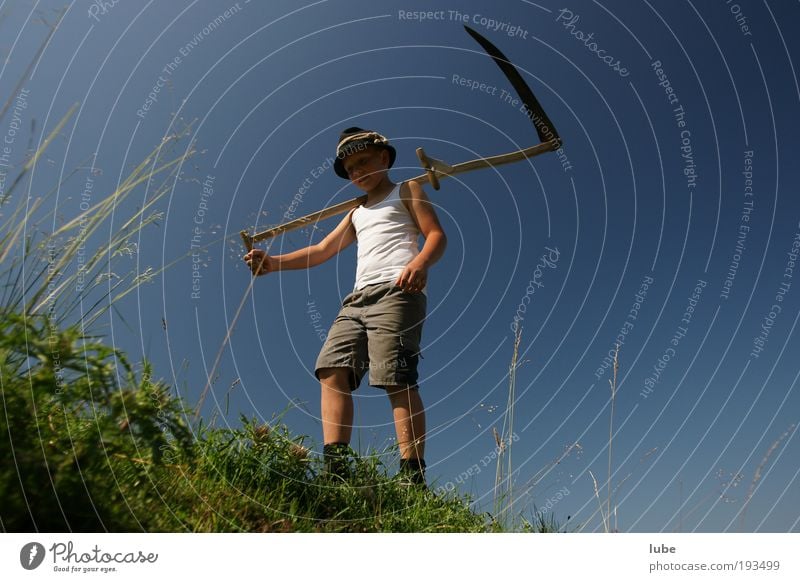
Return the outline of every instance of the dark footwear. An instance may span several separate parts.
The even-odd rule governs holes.
[[[323,446],[323,454],[326,474],[339,477],[346,480],[352,476],[351,460],[352,458],[352,450],[347,443],[330,443]]]
[[[400,471],[398,475],[403,485],[417,486],[423,489],[427,489],[425,478],[425,471],[426,465],[424,459],[400,459]]]

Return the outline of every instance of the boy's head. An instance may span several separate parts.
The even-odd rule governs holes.
[[[396,153],[395,147],[391,146],[386,138],[376,132],[362,129],[358,127],[351,127],[346,129],[340,134],[336,152],[336,158],[334,162],[334,171],[339,177],[350,180],[344,161],[348,157],[357,153],[359,158],[366,152],[380,152],[385,150],[388,154],[388,168],[394,164]]]

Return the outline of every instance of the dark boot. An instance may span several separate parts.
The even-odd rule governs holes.
[[[415,459],[400,459],[400,475],[403,480],[412,484],[426,488],[425,473],[426,464],[424,459]]]
[[[338,476],[343,479],[348,479],[352,473],[350,462],[351,458],[351,449],[347,443],[330,443],[323,446],[323,454],[326,474]]]

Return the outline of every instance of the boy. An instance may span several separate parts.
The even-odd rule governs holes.
[[[327,261],[354,241],[358,243],[357,273],[354,291],[345,298],[316,362],[315,375],[320,381],[325,464],[329,472],[345,476],[348,469],[347,459],[353,419],[352,391],[357,389],[363,376],[368,372],[370,385],[383,388],[390,399],[401,458],[401,473],[413,483],[424,485],[425,414],[417,383],[417,365],[422,328],[427,308],[426,286],[429,268],[443,256],[447,240],[433,207],[420,185],[413,181],[396,184],[389,179],[388,170],[394,163],[396,152],[383,135],[351,126],[342,132],[337,146],[334,170],[337,175],[350,181],[368,195],[366,204],[350,211],[337,227],[319,243],[284,255],[270,256],[258,248],[251,251],[243,258],[256,276],[279,270],[309,268]],[[426,239],[420,251],[417,239],[420,233]]]

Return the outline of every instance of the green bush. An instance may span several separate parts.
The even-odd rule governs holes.
[[[148,477],[148,469],[163,463],[165,456],[178,457],[192,454],[192,438],[178,401],[171,397],[165,385],[151,381],[148,367],[137,377],[124,355],[81,333],[76,325],[65,330],[51,329],[45,316],[23,317],[14,313],[2,313],[2,331],[0,335],[0,385],[2,392],[3,413],[0,417],[0,454],[5,460],[0,471],[0,520],[6,531],[62,530],[89,531],[138,529],[137,519],[130,510],[128,495]],[[118,367],[125,371],[122,380],[117,380]]]

